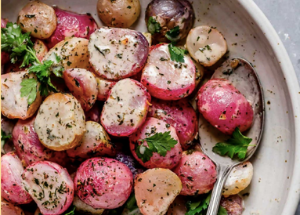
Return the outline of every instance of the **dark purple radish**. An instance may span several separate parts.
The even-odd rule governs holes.
[[[91,35],[88,47],[90,58],[90,62],[97,75],[103,78],[110,80],[118,80],[126,78],[134,75],[138,73],[143,67],[146,62],[148,54],[149,48],[148,42],[143,34],[134,30],[125,29],[117,28],[113,28],[101,27]]]
[[[193,8],[191,4],[188,0],[152,0],[148,5],[146,11],[146,15],[145,19],[148,30],[153,36],[154,42],[163,42],[170,41],[174,42],[185,38],[189,32],[193,25],[195,16]],[[155,24],[159,22],[160,29],[155,29]],[[171,30],[175,31],[177,35],[169,34]]]
[[[227,211],[228,215],[242,215],[244,209],[243,206],[243,200],[241,196],[239,195],[235,195],[224,198],[226,197],[222,197],[220,205]]]

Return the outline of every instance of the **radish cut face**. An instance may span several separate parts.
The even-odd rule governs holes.
[[[169,207],[174,200],[179,194],[182,188],[181,182],[178,176],[169,169],[156,168],[154,169],[150,169],[138,175],[136,178],[134,187],[137,204],[142,214],[147,215],[162,215],[166,213]]]
[[[150,94],[148,93],[146,88],[143,85],[136,81],[131,79],[125,79],[116,83],[110,92],[109,96],[104,105],[101,116],[101,123],[102,125],[108,133],[114,136],[128,136],[133,133],[142,125],[146,118],[151,100]]]

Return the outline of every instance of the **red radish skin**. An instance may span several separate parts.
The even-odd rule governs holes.
[[[11,152],[1,157],[1,197],[14,204],[25,204],[29,203],[33,200],[24,188],[22,184],[21,174],[22,174],[24,170],[21,162],[17,155],[15,153]]]
[[[225,208],[228,214],[229,215],[242,215],[244,209],[243,206],[243,200],[241,196],[237,195],[233,195],[226,198],[224,197],[222,197],[220,204],[221,206]]]
[[[54,8],[57,18],[57,24],[58,22],[56,29],[53,34],[48,40],[47,44],[49,49],[55,46],[56,44],[65,39],[65,37],[73,37],[71,36],[89,39],[90,36],[98,27],[96,22],[91,15],[87,14],[78,14],[74,12],[63,10],[57,7]]]
[[[93,121],[99,123],[100,121],[100,115],[102,107],[99,106],[101,105],[96,102],[95,104],[89,111],[85,112],[86,120],[87,121]]]
[[[52,215],[63,214],[69,207],[72,204],[74,196],[74,185],[72,180],[67,170],[63,168],[59,165],[53,162],[45,161],[40,161],[32,164],[27,167],[24,171],[22,175],[22,180],[23,186],[28,192],[35,202],[40,210],[42,214],[48,215]]]
[[[98,93],[97,81],[93,73],[85,69],[73,68],[74,69],[69,69],[64,72],[63,75],[63,79],[64,79],[67,86],[74,96],[80,103],[84,111],[86,111],[90,110],[93,106],[95,104]]]
[[[34,129],[34,125],[35,117],[25,120],[18,120],[18,121],[14,128],[12,133],[14,146],[17,154],[21,160],[24,166],[27,166],[37,161],[49,160],[53,155],[53,151],[43,146],[40,142],[38,136],[35,131]]]
[[[239,131],[243,132],[250,128],[253,120],[253,110],[250,103],[246,99],[231,83],[224,79],[212,79],[202,86],[198,93],[197,98],[197,105],[199,111],[208,122],[225,134],[231,135],[237,126],[241,130]]]
[[[215,184],[217,174],[215,165],[213,163],[208,157],[201,152],[197,151],[189,152],[191,151],[185,151],[182,155],[180,162],[173,171],[176,173],[181,180],[182,184],[182,189],[180,195],[189,196],[197,195],[206,193],[213,189],[214,182]]]
[[[147,60],[149,48],[148,42],[144,35],[140,32],[134,30],[118,28],[112,28],[102,27],[91,35],[88,47],[90,58],[89,60],[97,76],[110,80],[119,80],[133,76],[138,73],[142,70]]]
[[[151,100],[151,97],[146,88],[140,83],[134,80],[130,79],[125,79],[120,81],[114,86],[110,92],[106,101],[103,107],[101,115],[101,123],[102,125],[108,133],[114,136],[128,136],[135,132],[145,121]]]
[[[122,206],[126,201],[130,195],[133,187],[133,177],[131,172],[129,168],[124,164],[116,160],[109,158],[91,158],[82,163],[78,169],[74,181],[75,187],[78,197],[84,202],[94,208],[113,209]]]
[[[110,138],[100,124],[92,121],[87,121],[86,124],[86,131],[83,137],[78,146],[68,150],[67,151],[68,156],[72,158],[81,158],[86,159],[91,157],[104,156],[115,156],[116,152],[113,144],[111,143]]]
[[[179,162],[181,158],[182,151],[178,136],[177,137],[176,131],[173,127],[161,120],[151,117],[149,117],[143,125],[137,132],[131,135],[129,139],[130,143],[130,149],[135,159],[143,166],[147,168],[162,168],[171,169],[175,167]],[[166,156],[162,156],[158,153],[154,152],[150,160],[144,163],[137,155],[135,150],[137,145],[141,145],[140,139],[144,139],[150,136],[152,136],[156,133],[160,133],[169,132],[172,138],[176,140],[177,144],[169,151],[167,152]],[[142,144],[147,147],[146,141]],[[154,132],[151,131],[156,131]]]
[[[196,68],[192,60],[189,56],[185,55],[184,58],[184,63],[179,63],[175,61],[172,61],[168,47],[168,44],[158,44],[150,48],[149,56],[146,64],[143,70],[141,79],[141,83],[148,89],[151,96],[164,100],[178,100],[183,98],[187,96],[192,93],[195,88],[196,76]]]
[[[192,142],[198,132],[198,121],[196,113],[192,106],[189,103],[187,99],[183,99],[176,101],[165,101],[153,99],[151,103],[152,105],[149,109],[148,116],[157,118],[169,124],[175,128],[178,137],[181,145],[183,149],[187,149],[192,146]]]

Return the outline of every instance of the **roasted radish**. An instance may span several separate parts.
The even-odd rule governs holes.
[[[32,199],[28,193],[26,188],[23,187],[22,182],[21,174],[22,174],[24,170],[22,164],[20,160],[16,154],[11,152],[1,157],[1,196],[8,201],[14,204],[25,204],[29,203],[33,200]]]
[[[42,214],[46,214],[51,215],[61,214],[68,209],[68,208],[72,203],[74,195],[74,185],[72,180],[67,170],[63,168],[59,165],[55,163],[47,161],[40,161],[32,164],[26,168],[22,175],[22,182],[24,187],[36,203],[40,210]]]
[[[46,98],[40,107],[34,123],[34,128],[42,144],[46,147],[53,150],[60,151],[72,148],[78,145],[83,136],[85,132],[85,117],[84,112],[79,102],[70,94],[65,94],[58,93],[50,95]]]
[[[182,188],[181,182],[177,175],[168,169],[156,168],[154,169],[150,169],[138,175],[135,180],[134,190],[137,204],[140,210],[143,215],[161,215],[166,213],[169,207],[174,200],[179,194]]]
[[[216,168],[213,162],[205,155],[201,152],[195,151],[185,151],[182,156],[180,162],[173,171],[178,175],[181,180],[182,184],[182,189],[180,194],[186,196],[190,196],[207,193],[212,189],[216,180],[217,173]]]
[[[97,82],[93,73],[85,69],[84,69],[72,68],[74,69],[69,69],[65,71],[64,70],[63,77],[67,86],[71,92],[80,103],[84,111],[87,111],[91,109],[95,103],[97,98],[98,92]]]
[[[89,205],[94,208],[113,209],[122,206],[126,201],[130,194],[132,190],[133,178],[132,174],[129,169],[126,165],[116,160],[109,158],[91,158],[82,163],[78,169],[74,180],[76,191],[79,198],[85,203]]]
[[[116,83],[110,92],[106,101],[103,107],[101,115],[101,123],[102,125],[108,133],[114,136],[127,136],[133,133],[142,125],[146,118],[148,110],[151,100],[151,98],[145,87],[138,82],[134,80],[130,79],[125,79]]]
[[[40,86],[39,82],[35,81],[32,82],[33,86],[36,85],[35,90],[36,88],[36,97],[28,96],[21,97],[21,91],[22,85],[22,81],[26,80],[29,84],[31,79],[36,79],[36,76],[33,74],[29,74],[26,72],[17,72],[13,73],[8,73],[1,76],[1,113],[8,118],[13,119],[17,118],[18,119],[26,119],[31,117],[36,111],[39,107],[42,101],[42,97],[40,96],[39,87]]]
[[[172,56],[169,49],[179,49],[169,44],[159,44],[151,47],[147,63],[144,68],[142,74],[141,83],[148,89],[151,96],[161,99],[166,100],[178,100],[183,98],[187,96],[192,93],[195,87],[196,69],[194,64],[191,58],[186,55],[182,56],[182,61],[180,62],[171,59]]]
[[[89,52],[90,56],[90,62],[95,71],[97,75],[103,78],[111,80],[118,80],[132,76],[138,73],[143,67],[146,62],[148,54],[148,49],[149,49],[147,40],[142,33],[132,30],[126,29],[112,28],[108,28],[102,27],[91,35],[88,47]]]
[[[86,124],[86,131],[83,137],[78,146],[67,151],[68,156],[74,158],[81,158],[86,159],[91,157],[102,156],[113,156],[116,154],[115,149],[111,142],[110,143],[110,138],[105,131],[101,125],[95,122],[91,121],[87,121]]]
[[[171,169],[175,167],[179,162],[181,158],[182,151],[180,143],[175,129],[171,126],[165,122],[152,117],[149,117],[143,125],[139,128],[137,132],[131,135],[129,139],[130,143],[130,148],[133,155],[138,162],[143,166],[147,168],[164,168]]]
[[[192,29],[189,33],[187,39],[186,46],[189,52],[193,59],[199,63],[204,66],[211,66],[215,64],[227,51],[227,43],[223,35],[216,29],[212,27],[206,26],[199,26]]]

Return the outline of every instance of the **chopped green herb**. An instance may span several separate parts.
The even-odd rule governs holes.
[[[211,195],[211,193],[206,193],[208,194],[203,194],[196,197],[197,198],[192,198],[187,201],[186,205],[187,211],[185,214],[186,215],[204,215],[207,213],[207,209],[210,201]],[[228,215],[227,211],[221,206],[219,208],[218,215]]]
[[[177,26],[175,27],[166,33],[165,37],[172,42],[175,42],[179,40],[181,38],[179,37],[180,31],[179,26]]]
[[[135,195],[133,192],[128,199],[125,205],[125,209],[126,208],[130,211],[132,211],[138,208],[135,197]]]
[[[147,26],[148,30],[152,35],[156,33],[159,33],[161,28],[160,23],[156,21],[153,17],[150,17],[148,21]]]
[[[171,150],[177,143],[177,141],[170,136],[170,131],[162,133],[155,133],[154,135],[138,141],[142,142],[142,144],[137,146],[136,149],[137,156],[144,162],[145,162],[149,161],[152,156],[154,152],[156,152],[160,155],[165,157],[167,152]],[[146,140],[148,147],[144,146],[143,143]]]
[[[100,52],[100,55],[101,53],[104,57],[105,55],[110,53],[110,49],[101,49],[96,45],[93,46],[97,49],[96,50]]]
[[[247,149],[252,140],[252,139],[245,136],[243,136],[238,127],[234,130],[234,131],[231,138],[224,142],[220,142],[216,144],[213,148],[213,152],[214,152],[223,156],[226,155],[230,157],[232,159],[236,156],[241,160],[245,159],[247,151]]]
[[[1,128],[1,152],[4,153],[5,153],[4,146],[6,144],[7,140],[11,139],[12,137],[12,135],[10,134],[6,134]]]
[[[37,83],[38,83],[36,79],[32,78],[28,79],[24,79],[20,84],[22,87],[20,91],[21,93],[21,97],[25,97],[28,96],[27,98],[27,102],[29,106],[31,104],[35,101],[37,93]]]
[[[181,62],[183,63],[184,61],[184,55],[187,54],[187,51],[183,49],[177,47],[172,44],[169,44],[168,47],[170,53],[171,59],[172,61]]]

